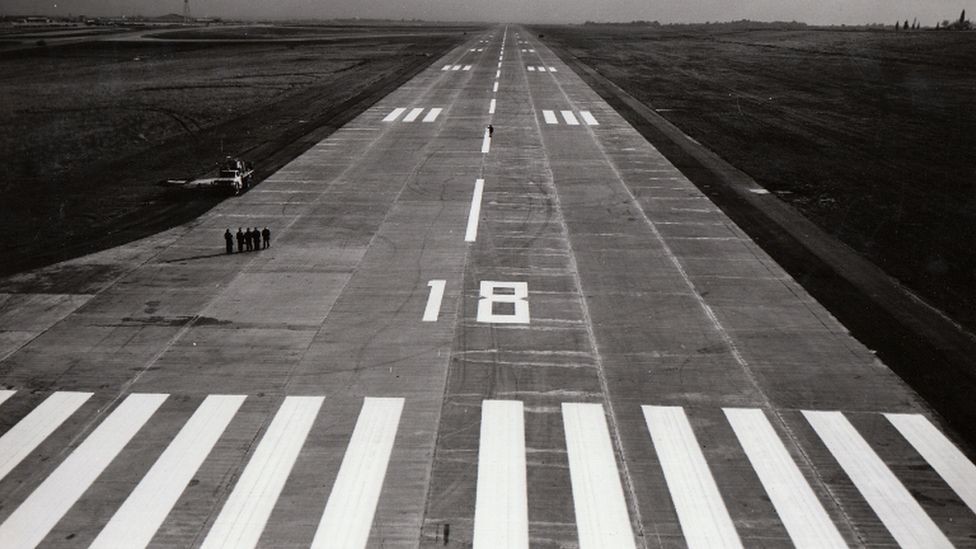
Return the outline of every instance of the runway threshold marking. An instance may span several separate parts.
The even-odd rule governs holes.
[[[553,110],[543,110],[544,121],[548,124],[558,124],[558,120]]]
[[[533,72],[535,71],[535,67],[533,66],[528,66],[527,69],[528,71]]]
[[[403,118],[402,122],[412,122],[417,119],[417,118],[424,110],[424,108],[414,108]]]
[[[82,495],[167,398],[167,394],[130,394],[28,497],[0,526],[0,539],[5,547],[36,547]]]
[[[446,280],[430,280],[428,283],[430,290],[422,321],[427,322],[436,322],[439,316],[439,312],[441,305],[446,285]]]
[[[520,401],[486,400],[482,402],[482,408],[473,539],[473,549],[525,549],[529,548],[527,490],[523,405]]]
[[[451,69],[453,71],[457,71],[461,69],[463,67],[460,65],[453,65]]]
[[[741,548],[742,544],[683,408],[668,406],[641,406],[644,416],[687,544],[690,549]]]
[[[475,185],[468,217],[465,238],[465,242],[476,242],[477,232],[479,223],[484,185],[484,179],[479,178],[475,180]]]
[[[201,404],[132,492],[95,539],[90,548],[107,549],[122,547],[134,548],[147,546],[199,468],[246,398],[240,395],[210,395]]]
[[[587,125],[599,125],[598,121],[595,118],[590,111],[580,111],[580,115],[581,117]]]
[[[949,548],[953,546],[916,500],[860,435],[841,412],[803,411],[805,417],[866,501],[900,546],[908,548]]]
[[[285,398],[271,422],[203,543],[201,549],[213,549],[231,547],[244,549],[256,546],[277,499],[322,405],[325,397],[310,397],[290,396]]]
[[[431,108],[428,112],[426,116],[422,120],[422,122],[427,123],[434,122],[442,111],[442,108]]]
[[[470,71],[470,70],[472,67],[472,65],[465,65],[462,70],[465,71]]]
[[[495,113],[496,105],[496,99],[491,99],[489,105],[488,113],[490,114],[494,114]]]
[[[602,405],[591,403],[563,403],[561,406],[569,465],[579,544],[581,549],[602,548],[630,549],[635,547],[631,525]]]
[[[51,395],[4,434],[0,439],[0,481],[69,417],[94,394],[89,392],[65,392],[59,391]],[[10,390],[3,398],[3,401],[15,392]]]
[[[846,543],[798,468],[762,410],[739,408],[723,408],[724,413],[746,455],[789,534],[794,546],[801,549],[846,548]]]
[[[924,417],[916,414],[890,414],[884,414],[888,420],[955,492],[972,511],[976,513],[976,465],[969,461],[959,449],[954,445]]]
[[[484,132],[483,142],[482,144],[481,153],[487,154],[490,150],[491,138],[487,127]]]
[[[572,111],[566,110],[562,110],[561,113],[562,117],[567,125],[579,125],[579,122]]]
[[[396,120],[402,113],[406,111],[406,108],[396,108],[388,114],[383,120],[385,122],[391,122]]]
[[[379,499],[397,432],[404,403],[404,398],[377,398],[365,397],[361,411],[311,546],[313,549],[336,548],[362,548],[366,547],[377,504]]]
[[[558,72],[556,68],[551,66],[547,68],[549,69],[549,71],[554,73],[557,72]]]
[[[441,70],[443,71],[447,71],[450,70],[451,66],[452,65],[444,65]]]

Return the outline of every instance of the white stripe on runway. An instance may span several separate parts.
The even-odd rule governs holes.
[[[429,293],[428,299],[422,321],[427,322],[436,322],[439,316],[439,312],[445,290],[446,280],[429,280],[428,285],[431,289]]]
[[[786,449],[762,410],[756,409],[724,408],[724,412],[747,456],[789,534],[794,546],[800,548],[846,548],[847,545]]]
[[[93,393],[79,392],[55,392],[23,418],[0,438],[0,479],[2,479],[52,433],[60,425],[91,397]],[[8,394],[3,400],[10,398]]]
[[[496,79],[500,78],[501,71],[500,70],[496,70]]]
[[[483,153],[487,153],[490,151],[491,137],[489,136],[489,132],[486,127],[484,135],[481,152]]]
[[[533,66],[528,66],[527,69],[528,71],[533,72],[535,71],[535,67]]]
[[[573,112],[568,110],[561,110],[561,114],[565,122],[569,125],[579,125],[579,123]]]
[[[556,68],[551,66],[549,67],[548,67],[550,72],[558,72]]]
[[[543,114],[546,124],[558,124],[558,120],[553,110],[543,110]]]
[[[425,110],[422,108],[414,108],[403,118],[402,122],[412,122],[416,120],[416,118]]]
[[[382,487],[397,431],[404,402],[404,398],[370,398],[366,398],[311,546],[314,549],[349,549],[366,547],[375,511]]]
[[[904,548],[949,548],[953,546],[918,503],[861,436],[841,412],[803,411],[804,415],[823,442],[899,545]]]
[[[291,397],[286,397],[264,435],[203,543],[201,549],[225,548],[240,549],[255,547],[288,476],[321,407],[324,397]]]
[[[431,108],[421,122],[429,123],[430,122],[434,122],[438,116],[442,112],[442,108]]]
[[[496,80],[493,85],[493,92],[497,92],[499,87],[499,82]]]
[[[539,66],[535,69],[539,72],[546,72],[546,67],[544,66]]]
[[[146,547],[190,481],[234,416],[246,397],[239,395],[210,395],[201,404],[148,472],[114,515],[89,548],[108,549]]]
[[[484,400],[482,404],[477,486],[473,536],[473,549],[525,549],[529,548],[528,533],[528,513],[523,406],[521,401]]]
[[[484,185],[484,179],[478,178],[475,183],[474,193],[472,197],[472,201],[469,213],[465,238],[465,242],[472,242],[476,241],[477,232],[480,216],[480,210],[482,201],[482,197]]]
[[[956,493],[971,510],[976,512],[976,467],[941,433],[923,416],[916,414],[884,414],[887,419]]]
[[[14,390],[0,390],[0,404],[1,404],[16,393],[16,391]]]
[[[396,120],[402,113],[406,111],[406,108],[396,108],[388,114],[383,120],[385,122],[391,122]]]
[[[602,405],[598,404],[562,403],[562,411],[580,549],[627,549],[635,547],[631,525]]]
[[[580,111],[580,115],[581,117],[587,125],[599,125],[598,121],[594,118],[590,111]]]
[[[167,394],[130,394],[34,491],[7,519],[0,527],[0,539],[5,547],[29,548],[36,547],[46,536],[167,398]]]
[[[463,67],[463,71],[469,71],[471,69],[472,65],[466,65]]]
[[[461,69],[461,65],[454,65],[451,70],[453,71],[457,71]]]
[[[529,49],[530,54],[531,53],[534,53],[535,51],[535,49]]]
[[[489,104],[489,108],[488,112],[489,114],[493,114],[495,113],[496,105],[496,99],[491,99]]]
[[[690,549],[703,548],[742,548],[740,539],[706,462],[690,424],[682,408],[669,406],[642,406],[642,410],[672,498],[687,545]]]
[[[440,70],[445,71],[449,70],[451,67],[451,65],[446,65]]]

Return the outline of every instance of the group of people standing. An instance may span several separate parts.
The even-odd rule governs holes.
[[[266,226],[262,231],[256,227],[249,228],[245,231],[239,228],[236,234],[237,252],[254,251],[270,247],[271,232]],[[235,237],[228,228],[224,235],[227,255],[233,253]]]

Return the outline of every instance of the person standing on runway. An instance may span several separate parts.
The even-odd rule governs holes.
[[[244,252],[244,243],[245,237],[241,227],[240,226],[236,234],[237,248],[239,253]]]
[[[233,254],[233,244],[234,238],[228,227],[225,232],[224,236],[226,248],[226,254]]]
[[[488,130],[488,137],[491,138],[492,138],[494,129],[493,126],[494,125],[489,124],[487,128]]]
[[[248,230],[244,232],[244,236],[245,246],[246,251],[252,251],[253,247],[252,232],[250,227]]]
[[[266,226],[261,233],[263,240],[263,248],[266,248],[270,247],[270,237],[271,233],[268,227]]]

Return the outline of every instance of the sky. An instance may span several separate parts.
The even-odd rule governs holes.
[[[261,0],[190,0],[191,12],[197,16],[255,19],[312,18],[354,18],[416,19],[453,21],[559,22],[657,20],[663,23],[721,21],[748,19],[759,21],[800,21],[812,24],[857,24],[918,18],[925,26],[946,19],[956,19],[962,9],[973,8],[972,19],[976,19],[976,0]],[[157,15],[182,12],[183,0],[0,0],[0,14],[32,14],[110,16],[138,14]]]

